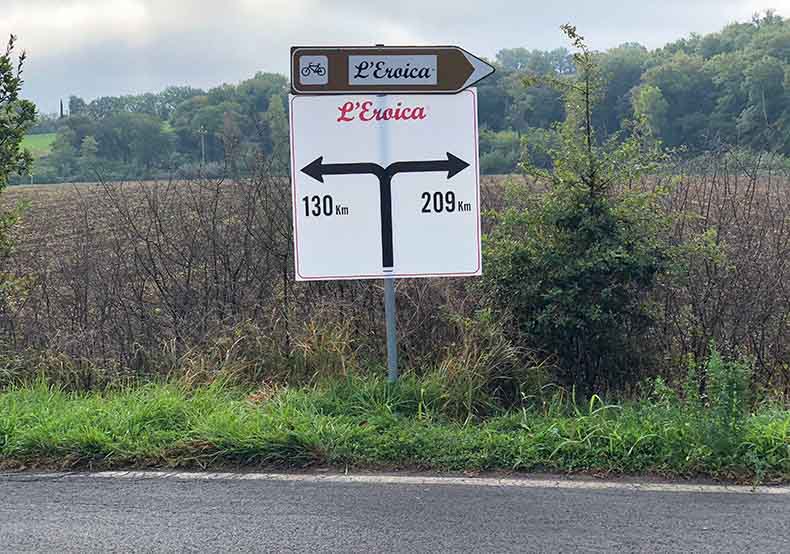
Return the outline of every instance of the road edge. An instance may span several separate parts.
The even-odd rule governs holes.
[[[0,481],[9,478],[21,480],[108,479],[137,480],[155,480],[160,479],[190,481],[254,481],[353,484],[407,485],[416,486],[462,486],[516,488],[530,489],[535,488],[565,490],[586,490],[677,493],[693,493],[790,495],[790,486],[754,486],[723,484],[674,483],[573,479],[554,476],[536,478],[526,477],[481,477],[378,474],[314,473],[301,474],[287,473],[197,472],[167,471],[102,471],[100,472],[20,473],[0,473]]]

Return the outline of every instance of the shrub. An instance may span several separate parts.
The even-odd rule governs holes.
[[[659,274],[669,266],[670,248],[663,235],[668,222],[659,215],[662,192],[630,188],[636,179],[656,170],[665,157],[642,120],[632,123],[629,136],[618,135],[599,144],[592,123],[592,112],[601,84],[593,57],[573,28],[566,25],[563,29],[580,51],[574,57],[580,77],[575,81],[551,81],[565,92],[567,119],[557,128],[558,146],[549,149],[552,169],[540,170],[524,162],[524,169],[549,188],[544,194],[514,191],[519,204],[496,214],[497,224],[485,239],[487,270],[485,284],[490,299],[499,310],[506,313],[535,345],[556,356],[563,371],[562,380],[589,394],[596,385],[620,386],[636,380],[635,369],[644,363],[640,356],[642,339],[650,328],[651,316],[646,299]]]

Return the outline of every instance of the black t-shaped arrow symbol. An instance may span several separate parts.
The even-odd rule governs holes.
[[[391,192],[391,180],[397,173],[424,172],[442,172],[446,171],[448,180],[470,165],[447,151],[447,159],[443,160],[417,161],[408,161],[394,162],[386,167],[373,163],[338,163],[324,164],[322,155],[300,170],[315,180],[324,183],[324,175],[373,174],[379,179],[382,246],[382,264],[385,272],[393,270],[394,262],[393,248]]]

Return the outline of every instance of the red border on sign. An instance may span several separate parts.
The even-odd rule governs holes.
[[[292,211],[294,234],[294,248],[295,270],[298,280],[311,281],[370,279],[399,278],[459,277],[478,276],[481,272],[482,261],[481,240],[480,197],[479,146],[478,115],[478,109],[476,89],[469,88],[457,94],[468,93],[472,95],[474,107],[475,163],[476,188],[475,190],[478,216],[477,221],[477,267],[474,271],[468,272],[438,273],[388,273],[351,275],[303,276],[299,270],[298,231],[298,222],[296,191],[296,171],[294,138],[293,103],[300,96],[292,95],[290,100],[289,115],[291,130],[290,136],[291,156]],[[364,96],[364,94],[344,94],[348,96]]]

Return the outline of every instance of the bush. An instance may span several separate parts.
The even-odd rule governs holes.
[[[634,180],[655,170],[665,157],[642,121],[633,122],[629,137],[617,136],[599,145],[592,124],[592,110],[599,86],[594,58],[572,27],[563,28],[581,52],[574,57],[580,78],[574,82],[559,81],[554,83],[565,91],[567,119],[557,130],[559,145],[549,150],[552,168],[544,171],[525,163],[525,169],[550,189],[542,194],[514,190],[517,205],[494,215],[498,224],[485,239],[486,274],[485,283],[489,298],[498,309],[509,316],[534,345],[558,357],[564,383],[576,385],[589,395],[595,385],[620,387],[638,379],[636,369],[644,364],[641,344],[650,327],[651,315],[646,299],[658,277],[670,264],[670,247],[664,236],[667,221],[659,216],[662,191],[648,192],[628,187]]]

